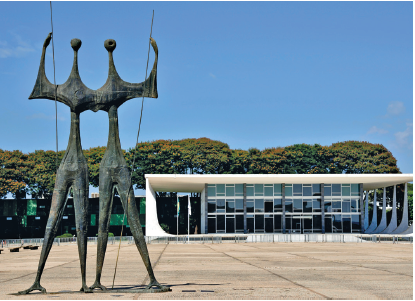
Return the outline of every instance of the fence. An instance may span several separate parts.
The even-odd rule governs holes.
[[[195,235],[187,236],[183,235],[175,236],[164,236],[160,237],[150,236],[146,236],[145,240],[147,244],[175,244],[198,243],[259,243],[263,242],[271,243],[282,242],[287,243],[296,242],[337,243],[413,243],[413,236],[383,235],[374,235],[364,234],[360,235],[348,234],[247,234],[245,235]],[[3,240],[0,247],[19,247],[23,245],[28,245],[41,246],[43,243],[43,239],[15,239]],[[68,245],[77,243],[77,237],[72,237],[68,238],[55,238],[53,245]],[[121,244],[134,244],[134,238],[131,236],[125,236],[121,238]],[[108,237],[108,244],[120,244],[120,237]],[[97,244],[97,237],[88,237],[88,244]]]

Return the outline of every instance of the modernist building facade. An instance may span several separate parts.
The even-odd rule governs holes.
[[[407,212],[408,208],[407,195],[407,185],[405,185],[404,217],[401,224],[397,226],[396,209],[396,185],[413,181],[413,174],[330,174],[284,175],[146,175],[146,236],[166,236],[170,235],[163,231],[158,222],[155,191],[174,192],[201,192],[201,234],[251,233],[368,233],[397,234],[411,231],[408,227]],[[386,206],[382,206],[382,220],[378,223],[377,219],[373,217],[371,225],[368,225],[368,200],[367,196],[369,191],[390,186],[395,186],[393,201],[391,222],[386,226]],[[386,192],[382,202],[386,204]]]

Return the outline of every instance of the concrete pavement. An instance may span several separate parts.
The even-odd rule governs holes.
[[[366,243],[224,243],[222,244],[152,244],[148,245],[152,263],[159,283],[171,286],[172,292],[151,294],[117,292],[86,294],[77,292],[81,286],[79,262],[76,245],[68,245],[54,246],[49,256],[41,282],[50,294],[44,295],[37,292],[24,296],[9,295],[30,287],[34,280],[40,253],[40,250],[21,250],[17,253],[11,253],[7,250],[0,255],[0,299],[22,300],[27,299],[151,299],[321,299],[413,299],[413,244]],[[147,273],[135,245],[122,244],[121,247],[114,289],[138,289],[148,283]],[[101,284],[111,287],[114,271],[118,245],[108,245]],[[87,282],[91,286],[95,278],[96,245],[88,245]]]

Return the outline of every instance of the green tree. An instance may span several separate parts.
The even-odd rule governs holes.
[[[252,161],[248,151],[238,149],[236,150],[231,150],[231,154],[229,160],[230,160],[229,167],[229,173],[234,174],[246,174],[249,172],[251,163]]]
[[[58,160],[56,165],[56,152],[50,151],[36,150],[35,152],[29,153],[28,157],[28,161],[31,167],[28,173],[28,193],[31,194],[32,198],[36,198],[43,197],[47,199],[51,199],[52,197],[55,183],[57,167],[60,163],[64,155],[65,151],[58,151]]]
[[[230,167],[231,150],[229,148],[228,144],[218,141],[212,140],[208,138],[200,138],[198,139],[186,139],[174,141],[173,144],[180,146],[182,153],[182,158],[190,174],[220,174],[229,173]]]
[[[185,173],[185,166],[182,157],[181,146],[173,144],[171,140],[158,140],[156,141],[139,143],[134,149],[130,149],[126,154],[127,164],[132,167],[135,153],[135,160],[134,169],[132,173],[132,181],[138,189],[146,189],[145,174],[180,174]]]
[[[9,193],[18,198],[25,197],[27,189],[28,176],[28,172],[30,169],[30,165],[27,161],[28,157],[27,155],[17,150],[13,151],[5,151],[0,148],[0,197],[3,198]]]
[[[95,147],[87,150],[83,150],[84,155],[87,160],[89,175],[89,183],[94,187],[98,187],[99,185],[99,167],[106,150],[106,147]],[[126,158],[126,153],[124,150],[124,155]]]
[[[330,149],[333,153],[333,163],[335,164],[337,172],[341,172],[349,174],[376,173],[400,173],[399,169],[396,165],[396,160],[391,153],[382,144],[372,144],[368,142],[352,141],[348,141],[344,142],[339,142],[331,145]]]

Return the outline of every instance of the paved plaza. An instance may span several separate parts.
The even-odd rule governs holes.
[[[77,292],[81,286],[80,272],[78,254],[76,245],[53,246],[47,262],[41,283],[48,291],[47,296],[37,292],[24,296],[16,296],[11,294],[30,287],[35,278],[40,250],[21,250],[17,253],[11,253],[6,249],[0,256],[0,299],[24,300],[29,299],[44,299],[48,300],[65,299],[223,299],[401,299],[413,300],[413,244],[372,243],[224,243],[222,244],[152,244],[148,246],[152,262],[158,282],[171,286],[172,292],[152,294],[114,292],[86,294]],[[123,244],[121,246],[114,289],[137,289],[148,283],[147,273],[135,245]],[[103,271],[102,284],[111,288],[117,254],[118,245],[108,245]],[[96,245],[90,244],[88,248],[87,271],[87,283],[91,286],[95,279]]]

